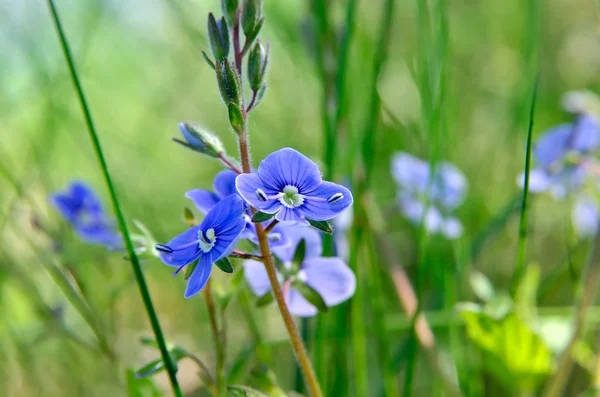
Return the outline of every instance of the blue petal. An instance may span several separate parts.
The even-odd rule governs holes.
[[[198,263],[188,281],[184,295],[185,298],[189,298],[196,294],[204,287],[210,276],[212,269],[212,263],[210,259],[207,255],[202,254]]]
[[[306,243],[306,247],[305,258],[319,257],[322,253],[322,244],[321,235],[314,228],[306,226],[284,226],[286,225],[280,227],[289,240],[289,244],[281,247],[273,247],[273,253],[278,256],[282,262],[291,262],[299,242],[304,239]]]
[[[299,208],[289,208],[282,206],[280,210],[279,210],[274,218],[281,222],[291,223],[295,223],[299,222],[305,224],[306,222],[302,213]]]
[[[244,207],[242,199],[236,195],[230,195],[218,202],[209,212],[201,224],[201,229],[205,232],[211,228],[215,229],[215,233],[217,236],[229,229],[237,227],[238,223],[242,225],[242,230],[240,230],[238,234],[242,231],[245,224],[242,218],[244,211]]]
[[[578,235],[582,237],[593,237],[596,233],[598,231],[600,219],[600,215],[596,201],[588,197],[579,197],[575,203],[572,212],[572,216],[573,226]]]
[[[557,161],[560,161],[566,153],[572,129],[572,124],[562,124],[549,130],[538,139],[533,148],[533,153],[540,167],[547,168]]]
[[[430,205],[428,209],[427,213],[425,217],[425,226],[428,231],[432,233],[438,233],[442,229],[444,221],[442,215],[436,207]]]
[[[552,179],[548,173],[541,169],[534,169],[530,171],[529,178],[529,191],[534,193],[543,192],[549,189],[553,183]],[[522,188],[524,188],[524,180],[525,176],[524,172],[518,176],[517,180],[517,184]]]
[[[336,305],[345,301],[354,295],[356,288],[356,277],[352,271],[340,258],[310,258],[305,261],[302,266],[302,270],[306,275],[306,283],[315,289],[321,295],[328,307]]]
[[[453,210],[462,204],[466,195],[468,183],[463,173],[455,166],[447,162],[440,162],[436,167],[436,172],[434,178],[434,182],[431,188],[431,196],[433,201],[440,204],[444,209],[449,211]]]
[[[271,248],[282,247],[288,246],[291,242],[287,235],[287,228],[283,223],[278,223],[268,235],[269,244]],[[240,238],[250,240],[253,244],[259,245],[258,239],[256,235],[256,230],[254,224],[251,222],[247,222],[246,227]],[[268,222],[264,222],[263,225],[266,229]]]
[[[250,287],[254,294],[258,296],[262,296],[271,290],[271,285],[264,264],[260,262],[252,260],[247,260],[243,262],[244,270],[244,275]]]
[[[75,226],[75,230],[77,234],[83,241],[91,244],[106,245],[108,246],[121,245],[122,241],[121,235],[115,231],[112,227],[101,223],[97,223],[93,224],[89,224],[80,226]]]
[[[573,149],[583,153],[589,152],[597,149],[600,145],[600,135],[598,121],[594,117],[586,115],[582,115],[573,123],[573,132],[572,145]]]
[[[258,170],[258,174],[264,185],[280,193],[286,185],[297,187],[300,193],[304,194],[317,188],[322,181],[321,174],[316,164],[308,158],[292,148],[283,148],[267,156],[260,164]]]
[[[69,222],[73,223],[76,219],[78,215],[77,207],[73,200],[71,196],[60,193],[57,193],[50,196],[50,202],[61,215]]]
[[[227,197],[232,194],[236,194],[237,192],[235,184],[235,180],[238,174],[230,170],[225,170],[218,173],[215,178],[213,182],[213,188],[216,194],[221,198]]]
[[[422,201],[414,198],[411,194],[401,193],[398,196],[398,201],[401,211],[405,217],[411,221],[416,224],[420,223],[422,219],[424,211],[424,204]]]
[[[441,230],[443,235],[447,238],[451,240],[457,239],[462,236],[463,232],[463,227],[459,220],[453,217],[447,217],[443,222]]]
[[[201,149],[205,148],[206,146],[201,140],[196,137],[192,135],[186,127],[186,123],[181,121],[178,125],[181,133],[184,138],[190,145],[195,147]]]
[[[185,193],[185,197],[193,201],[194,204],[199,211],[204,214],[207,214],[218,201],[219,203],[219,197],[215,194],[209,191],[201,189],[194,189]]]
[[[301,317],[310,317],[316,315],[319,311],[303,297],[298,291],[290,287],[285,297],[285,300],[288,306],[288,308],[291,314]]]
[[[329,182],[323,182],[316,189],[305,195],[303,204],[298,208],[305,217],[315,220],[330,220],[336,216],[351,205],[353,201],[352,193],[344,186]],[[342,194],[342,198],[332,203],[327,202],[337,194]]]
[[[425,193],[429,180],[430,168],[428,163],[409,154],[404,152],[399,152],[393,156],[391,169],[392,175],[397,183],[403,188],[412,192],[419,193]]]
[[[171,253],[160,253],[159,257],[163,263],[170,266],[179,267],[190,260],[193,257],[199,255],[195,255],[199,247],[198,244],[194,244],[186,248],[179,251],[174,251]],[[194,226],[176,237],[170,241],[165,245],[173,249],[198,241],[198,231],[200,230],[200,226]]]
[[[257,189],[261,189],[267,196],[273,196],[278,194],[279,192],[272,189],[266,186],[257,174],[251,173],[253,174],[244,174],[238,175],[235,182],[237,191],[246,202],[253,207],[261,211],[268,213],[276,213],[282,206],[278,199],[273,199],[265,201],[260,201],[256,195]]]

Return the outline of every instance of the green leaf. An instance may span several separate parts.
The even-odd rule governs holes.
[[[183,212],[183,218],[185,222],[186,223],[190,226],[195,226],[197,225],[197,221],[194,215],[191,210],[187,207],[184,207]]]
[[[215,70],[215,65],[203,49],[202,52],[201,50],[204,59],[209,66],[214,70]]]
[[[537,319],[537,309],[536,305],[537,295],[537,291],[540,280],[540,269],[538,265],[530,265],[526,267],[525,275],[521,279],[517,288],[515,298],[515,309],[521,320],[531,327],[535,326]]]
[[[254,214],[252,218],[252,222],[256,223],[261,222],[267,221],[274,217],[276,214],[277,213],[270,214],[259,211]]]
[[[499,319],[495,318],[475,308],[471,307],[461,311],[461,315],[465,321],[467,335],[484,353],[484,364],[494,376],[507,387],[520,392],[533,392],[542,380],[551,372],[553,364],[552,354],[549,348],[543,343],[542,339],[522,322],[514,311]]]
[[[216,266],[224,272],[229,274],[233,273],[233,268],[230,262],[227,257],[223,257],[225,258],[222,258],[216,262],[215,263]]]
[[[244,117],[238,105],[232,102],[230,102],[228,106],[229,118],[230,123],[235,132],[239,135],[244,132],[244,128],[245,122]]]
[[[150,378],[136,378],[135,370],[131,369],[127,369],[125,375],[127,386],[127,396],[132,397],[158,397],[162,395],[159,389],[155,386]]]
[[[197,261],[186,266],[185,270],[185,274],[184,279],[187,280],[190,278],[198,263]]]
[[[258,388],[263,392],[270,397],[287,397],[286,393],[281,388],[278,383],[277,377],[273,371],[266,365],[263,364],[258,366],[251,371],[251,383]]]
[[[300,269],[305,257],[306,251],[306,241],[305,239],[301,239],[297,246],[295,251],[294,254],[292,264],[293,268],[298,269]]]
[[[257,307],[262,307],[267,305],[274,301],[274,296],[271,290],[257,299],[256,304]]]
[[[263,393],[247,386],[237,385],[228,385],[227,388],[229,392],[229,396],[234,397],[270,397]]]
[[[326,233],[331,234],[333,233],[333,228],[329,221],[317,221],[307,218],[306,219],[310,225]]]
[[[317,308],[319,312],[327,312],[328,308],[324,300],[321,296],[315,289],[310,286],[299,280],[292,281],[292,287],[296,289],[307,301]]]
[[[140,336],[140,343],[146,346],[151,347],[157,349],[159,349],[159,347],[157,343],[154,338],[146,336],[142,336],[141,338]]]
[[[162,359],[157,359],[150,362],[135,371],[135,377],[138,379],[150,376],[161,371],[165,369],[164,363]]]
[[[250,48],[251,48],[259,34],[264,22],[264,17],[262,17],[255,26],[251,33],[250,34],[246,36],[246,41],[242,52],[242,56],[244,56]]]

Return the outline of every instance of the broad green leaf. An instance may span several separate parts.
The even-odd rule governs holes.
[[[542,339],[522,322],[514,311],[501,318],[495,318],[486,313],[473,307],[468,309],[464,306],[461,315],[465,321],[467,335],[484,353],[484,363],[493,374],[508,387],[521,392],[533,391],[538,385],[551,371],[553,364],[553,358],[549,348],[543,343]]]
[[[310,286],[299,280],[295,280],[292,284],[292,287],[298,291],[307,301],[317,308],[318,312],[327,312],[328,308],[324,300],[321,296],[315,289]]]
[[[227,387],[230,397],[270,397],[263,393],[247,386],[239,385],[229,385]]]
[[[307,218],[306,219],[310,225],[324,232],[329,234],[333,233],[333,228],[329,221],[317,221]]]
[[[271,290],[257,299],[256,304],[257,307],[262,307],[267,305],[274,301],[274,296]]]
[[[275,216],[276,214],[277,213],[270,214],[259,211],[254,214],[251,221],[255,223],[262,222],[269,220]]]
[[[227,257],[223,257],[214,264],[218,267],[224,272],[229,274],[233,273],[233,268],[230,262]]]

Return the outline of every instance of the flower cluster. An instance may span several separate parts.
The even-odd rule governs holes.
[[[463,229],[461,222],[450,214],[462,204],[465,198],[468,186],[466,178],[458,168],[447,162],[438,162],[432,171],[430,164],[402,151],[393,155],[391,168],[392,176],[400,188],[397,198],[400,208],[405,217],[417,225],[423,222],[427,230],[432,233],[440,233],[450,239],[456,239],[462,235]]]

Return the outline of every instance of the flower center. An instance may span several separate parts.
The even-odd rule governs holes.
[[[213,228],[209,228],[204,234],[202,230],[198,230],[198,244],[200,249],[205,253],[209,253],[214,246],[216,242],[215,230]]]
[[[298,207],[302,205],[304,201],[304,197],[298,193],[298,189],[293,186],[288,185],[284,187],[284,188],[279,200],[282,204],[288,208],[293,208]]]

